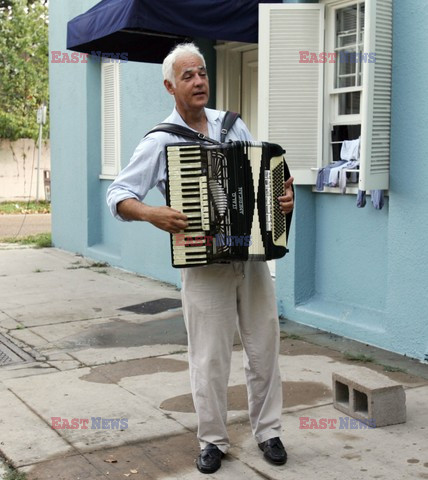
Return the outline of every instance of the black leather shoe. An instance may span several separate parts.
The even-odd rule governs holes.
[[[221,460],[224,456],[224,454],[216,445],[209,443],[201,452],[197,459],[196,463],[198,470],[202,473],[208,474],[213,473],[218,470],[221,466]]]
[[[283,445],[279,437],[275,437],[268,440],[259,444],[258,445],[260,449],[264,452],[264,458],[271,463],[278,465],[282,465],[286,463],[287,459],[287,454]]]

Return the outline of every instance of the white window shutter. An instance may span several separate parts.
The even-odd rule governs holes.
[[[286,151],[286,159],[296,184],[314,184],[316,179],[316,169],[322,165],[323,63],[300,63],[300,50],[318,54],[323,51],[324,39],[324,5],[316,4],[259,4],[259,122],[258,127],[259,139],[280,144]]]
[[[102,175],[108,175],[113,176],[117,175],[120,169],[120,78],[119,67],[120,63],[115,61],[111,61],[107,63],[101,63],[102,91]]]
[[[392,0],[366,0],[366,21],[364,37],[365,52],[377,54],[375,63],[365,63],[363,79],[362,119],[360,172],[359,183],[359,190],[389,189],[390,133],[392,49]]]

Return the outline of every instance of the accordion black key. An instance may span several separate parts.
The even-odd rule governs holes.
[[[283,216],[277,198],[283,194],[285,181],[291,176],[283,156],[285,152],[279,145],[266,142],[250,142],[236,141],[216,145],[184,142],[166,145],[167,175],[167,205],[184,213],[188,218],[188,228],[177,234],[171,234],[172,265],[179,268],[234,261],[264,261],[283,257],[287,253],[286,244],[292,215]]]

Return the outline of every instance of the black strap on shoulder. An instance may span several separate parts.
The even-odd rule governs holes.
[[[193,140],[199,142],[206,142],[214,144],[218,144],[221,143],[208,137],[201,133],[195,131],[183,126],[171,123],[160,123],[147,133],[145,136],[152,133],[156,132],[161,131],[192,139]]]
[[[221,138],[220,140],[222,144],[224,142],[229,131],[240,116],[240,114],[234,112],[228,111],[227,111],[223,119],[221,127]]]
[[[160,123],[144,135],[146,136],[152,133],[161,131],[185,137],[198,142],[206,142],[214,144],[223,143],[229,131],[240,116],[238,113],[227,111],[223,118],[221,126],[221,138],[219,142],[208,137],[203,134],[177,124],[169,123]]]

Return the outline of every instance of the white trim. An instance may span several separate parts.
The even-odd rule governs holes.
[[[110,175],[104,174],[100,174],[98,178],[101,180],[114,180],[116,179],[116,175]]]
[[[357,86],[355,87],[350,87],[334,88],[330,88],[328,92],[330,95],[337,94],[347,93],[360,91],[364,90],[362,86]]]
[[[226,42],[224,43],[219,43],[214,46],[215,50],[217,50],[217,52],[222,51],[226,51],[224,50],[235,52],[243,52],[245,51],[257,49],[257,47],[255,44],[251,44],[238,42]]]
[[[356,184],[352,184],[352,186],[347,186],[345,192],[342,192],[340,188],[338,187],[332,187],[324,186],[324,188],[322,191],[318,191],[314,185],[312,188],[312,192],[315,193],[321,194],[325,193],[340,194],[340,195],[347,194],[352,194],[357,195],[359,191],[359,187],[357,186],[353,186]],[[371,190],[367,190],[369,191],[366,191],[366,196],[370,196],[371,194]],[[389,192],[387,190],[384,192],[384,196],[389,196]]]

